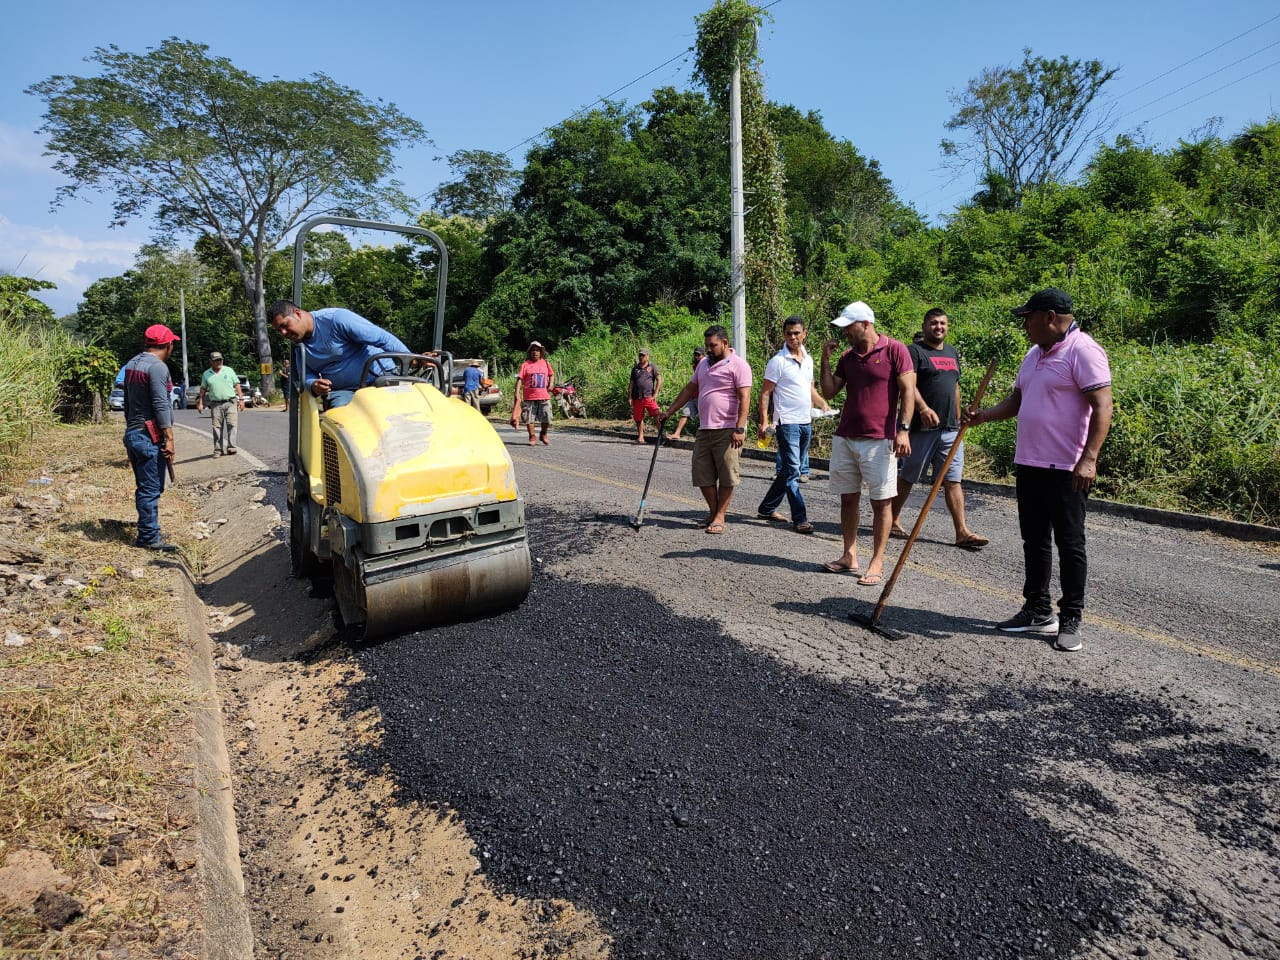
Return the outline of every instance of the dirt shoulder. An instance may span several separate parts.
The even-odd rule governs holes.
[[[28,956],[89,956],[98,958],[199,957],[202,943],[191,711],[195,697],[189,674],[191,652],[182,623],[182,561],[132,548],[135,526],[132,476],[125,461],[118,425],[59,427],[43,433],[0,490],[0,776],[0,954]],[[189,502],[181,496],[166,492],[161,505],[162,526],[196,564],[201,554]]]
[[[211,492],[195,506],[200,516],[217,527],[201,593],[207,605],[232,765],[243,869],[258,957],[465,957],[476,958],[595,957],[607,955],[607,941],[592,918],[563,901],[519,898],[496,892],[487,881],[466,828],[449,808],[394,798],[395,783],[352,766],[353,747],[379,739],[381,718],[372,711],[351,714],[345,704],[347,687],[359,679],[359,668],[335,633],[329,598],[309,595],[305,584],[290,577],[286,528],[263,495],[281,495],[252,475],[243,475]]]
[[[263,479],[244,458],[212,460],[198,444],[179,444],[178,483],[161,498],[161,528],[184,552],[176,559],[134,549],[133,482],[115,424],[60,428],[43,440],[0,492],[0,729],[0,953],[96,957],[101,960],[211,956],[318,957],[594,957],[607,955],[608,944],[595,921],[566,902],[499,895],[488,885],[465,827],[449,809],[394,800],[392,781],[351,767],[351,746],[379,737],[377,714],[345,715],[345,688],[359,673],[333,629],[331,602],[290,577],[285,529],[267,494],[282,498],[279,478]],[[232,767],[229,781],[199,749],[201,719],[224,733]],[[253,944],[239,943],[227,919],[248,904]],[[201,803],[234,795],[236,822],[202,811]],[[202,674],[200,648],[206,633],[213,643]],[[231,901],[230,911],[211,910],[217,900]]]

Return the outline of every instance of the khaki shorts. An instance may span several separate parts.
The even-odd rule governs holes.
[[[885,500],[895,498],[897,491],[897,460],[893,453],[892,440],[833,437],[830,464],[829,482],[831,492],[839,494],[858,494],[866,486],[871,500]]]
[[[731,443],[734,433],[732,429],[700,430],[695,438],[692,456],[692,484],[699,488],[716,486],[729,488],[738,486],[740,480],[739,466],[741,447],[735,449]]]

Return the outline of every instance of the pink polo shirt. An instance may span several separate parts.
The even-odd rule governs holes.
[[[698,390],[697,395],[699,426],[706,429],[730,429],[738,426],[739,408],[737,390],[742,387],[750,388],[752,384],[752,372],[749,364],[729,348],[724,359],[711,364],[706,357],[696,366],[692,379]]]
[[[1034,344],[1023,359],[1014,386],[1022,393],[1017,420],[1015,464],[1072,471],[1084,450],[1092,413],[1084,393],[1112,384],[1107,354],[1097,342],[1074,326],[1063,340],[1046,351]]]

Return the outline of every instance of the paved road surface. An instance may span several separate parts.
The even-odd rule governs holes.
[[[1253,545],[1094,514],[1089,519],[1090,583],[1083,652],[1064,655],[1039,638],[1000,636],[991,626],[1020,606],[1021,555],[1012,500],[970,495],[970,526],[993,540],[979,555],[952,547],[950,522],[939,503],[898,584],[884,622],[907,635],[892,641],[849,622],[848,613],[869,610],[879,591],[818,568],[839,553],[837,502],[820,479],[804,487],[815,537],[753,519],[772,467],[749,460],[725,536],[708,536],[696,524],[706,507],[688,481],[688,452],[661,452],[642,530],[629,528],[652,451],[619,439],[557,429],[548,448],[503,427],[528,505],[536,584],[523,608],[485,622],[423,633],[355,651],[365,674],[352,696],[385,716],[385,743],[361,762],[395,773],[405,796],[458,809],[496,882],[525,895],[566,896],[607,920],[616,956],[1280,956],[1280,860],[1275,755],[1280,734],[1280,553]],[[241,417],[241,444],[278,470],[284,415],[264,410]]]

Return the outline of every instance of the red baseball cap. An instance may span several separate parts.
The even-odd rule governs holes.
[[[167,345],[172,342],[180,341],[180,338],[169,328],[162,324],[155,324],[147,328],[144,333],[145,340],[148,345],[159,346]]]

